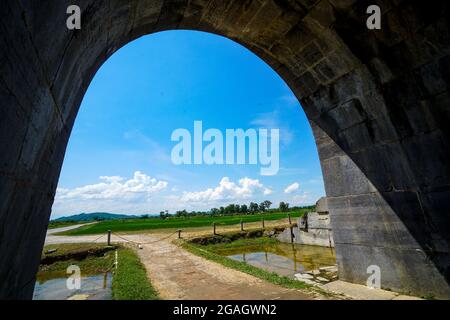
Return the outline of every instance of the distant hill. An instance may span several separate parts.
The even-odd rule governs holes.
[[[60,218],[52,220],[53,221],[64,222],[73,222],[71,221],[78,222],[83,222],[98,221],[109,220],[128,219],[139,218],[139,216],[131,215],[118,214],[106,213],[102,213],[99,212],[95,213],[83,213],[75,215]]]

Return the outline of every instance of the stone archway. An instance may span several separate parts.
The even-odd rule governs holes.
[[[68,139],[82,98],[94,74],[105,60],[122,46],[140,36],[162,30],[191,29],[220,34],[242,44],[267,62],[288,84],[301,102],[314,130],[321,160],[334,232],[340,279],[365,284],[367,267],[375,264],[381,267],[383,287],[423,295],[449,298],[450,258],[450,135],[448,123],[450,119],[450,38],[448,20],[450,4],[443,3],[430,5],[422,1],[308,0],[84,0],[21,1],[4,0],[0,6],[0,69],[0,253],[0,298],[30,298],[54,195]],[[383,11],[381,30],[368,30],[366,26],[366,7],[378,3]],[[82,29],[75,31],[66,29],[66,8],[72,4],[80,5],[82,12]]]

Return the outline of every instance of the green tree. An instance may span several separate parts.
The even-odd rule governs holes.
[[[259,205],[259,211],[261,212],[265,212],[266,210],[266,208],[264,202],[261,202]]]
[[[175,215],[178,217],[184,217],[188,216],[188,212],[185,210],[180,210],[182,211],[177,211]]]
[[[272,202],[268,200],[266,200],[263,202],[266,209],[268,210],[272,204]]]
[[[229,215],[233,214],[237,212],[237,208],[235,207],[239,206],[234,204],[230,204],[226,207],[225,208],[225,214],[229,214]]]
[[[250,212],[253,214],[257,212],[258,212],[259,207],[257,203],[251,202],[249,206]]]
[[[279,206],[279,210],[282,212],[287,212],[289,209],[289,204],[284,202],[280,202]]]

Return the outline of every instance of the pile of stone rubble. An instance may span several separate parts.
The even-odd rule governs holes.
[[[337,270],[338,272],[337,265],[331,266],[321,267],[318,269],[298,273],[294,275],[295,279],[311,285],[320,285],[334,281],[338,279]]]

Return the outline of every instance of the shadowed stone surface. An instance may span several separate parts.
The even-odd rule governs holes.
[[[0,4],[0,251],[0,298],[30,298],[55,191],[67,143],[81,100],[95,73],[106,59],[121,47],[140,36],[163,30],[192,29],[215,33],[239,42],[267,62],[288,84],[301,102],[314,130],[322,165],[341,279],[365,284],[367,266],[374,264],[381,266],[383,287],[421,295],[449,298],[450,258],[450,97],[450,37],[448,20],[450,4],[444,1],[431,4],[420,0],[402,1],[326,0],[3,0]],[[65,27],[67,6],[78,3],[82,10],[82,30],[70,31]],[[371,31],[366,28],[366,7],[372,4],[379,4],[383,13],[381,30]]]

